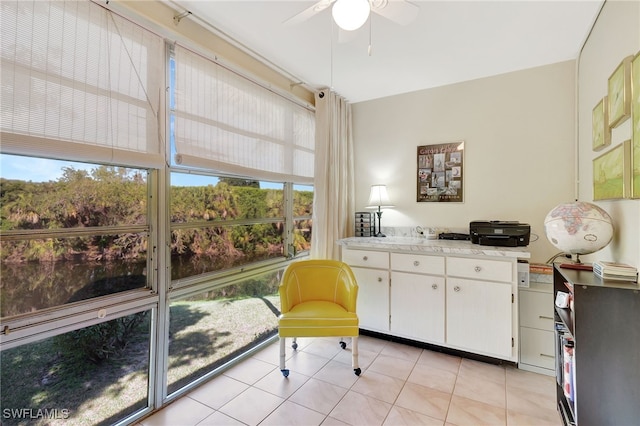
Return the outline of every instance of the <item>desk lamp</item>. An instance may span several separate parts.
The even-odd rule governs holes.
[[[382,213],[381,208],[389,208],[394,207],[389,199],[387,192],[386,185],[372,185],[367,208],[377,208],[376,214],[378,218],[378,231],[375,237],[386,237],[381,231],[381,217]],[[374,220],[374,227],[375,225],[375,218]]]

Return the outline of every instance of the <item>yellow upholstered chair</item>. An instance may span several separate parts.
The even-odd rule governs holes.
[[[285,378],[289,375],[289,371],[285,366],[285,342],[288,337],[293,338],[293,350],[297,348],[296,337],[316,337],[331,336],[352,338],[352,367],[357,376],[362,372],[358,365],[358,345],[359,323],[356,311],[356,305],[358,286],[353,273],[349,266],[343,262],[331,260],[302,260],[290,264],[286,270],[279,287],[281,310],[278,329],[280,340],[280,368]],[[341,338],[340,342],[341,348],[346,349],[346,344]]]

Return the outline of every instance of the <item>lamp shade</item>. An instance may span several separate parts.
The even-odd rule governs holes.
[[[386,185],[372,185],[368,203],[369,208],[386,207],[394,207],[391,202],[388,196]]]
[[[360,28],[368,19],[370,11],[370,5],[368,0],[336,0],[332,9],[332,16],[337,25],[344,30],[351,31]]]

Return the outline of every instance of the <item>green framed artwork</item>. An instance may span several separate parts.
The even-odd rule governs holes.
[[[631,141],[627,140],[593,160],[593,200],[621,199],[629,197],[630,157]]]
[[[625,57],[609,78],[608,82],[609,128],[615,128],[630,116],[631,84],[631,61],[633,56]]]
[[[598,151],[611,144],[611,131],[608,124],[608,96],[603,97],[592,111],[592,147],[594,151]]]
[[[631,163],[631,198],[640,198],[640,50],[632,60],[631,73],[631,91],[632,95],[631,104],[632,126]]]

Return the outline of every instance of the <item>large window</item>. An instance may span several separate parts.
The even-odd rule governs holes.
[[[204,273],[219,271],[267,260],[278,260],[303,254],[310,249],[311,215],[313,192],[311,186],[297,186],[290,192],[291,185],[244,179],[218,177],[180,173],[171,173],[172,180],[177,184],[171,186],[171,243],[172,279],[176,280]],[[286,212],[285,193],[294,200],[292,211]],[[291,228],[287,233],[287,222]]]
[[[275,336],[279,311],[277,289],[282,272],[292,258],[307,255],[311,243],[315,117],[313,109],[212,60],[184,45],[167,44],[159,34],[111,11],[109,3],[86,0],[32,1],[1,1],[0,226],[0,387],[2,424],[105,424],[133,422],[226,366],[253,347]]]
[[[171,185],[171,211],[172,233],[171,243],[172,277],[176,279],[207,272],[218,271],[254,262],[283,256],[284,224],[283,185],[237,179],[230,179],[173,173],[172,178],[182,183],[183,186]]]
[[[233,284],[226,284],[214,289],[178,298],[170,304],[170,332],[168,374],[168,392],[173,393],[186,385],[221,366],[277,333],[277,319],[280,312],[280,305],[277,291],[282,271],[281,270],[241,279]]]
[[[125,291],[147,287],[147,268],[149,237],[149,225],[147,208],[148,188],[146,170],[39,159],[0,154],[0,228],[2,232],[0,257],[3,284],[0,288],[0,317],[6,318]],[[28,173],[24,169],[34,162],[48,172],[46,176]]]
[[[286,259],[307,254],[310,246],[313,187],[306,185],[296,185],[241,178],[220,177],[198,173],[172,172],[171,177],[170,201],[171,257],[171,276],[169,342],[167,368],[167,395],[176,394],[198,379],[211,374],[243,353],[277,334],[277,319],[280,312],[277,290]]]
[[[148,406],[149,357],[151,340],[151,311],[141,311],[101,323],[5,350],[0,353],[2,391],[0,395],[0,418],[3,425],[45,425],[58,424],[82,426],[92,424],[112,424]]]

